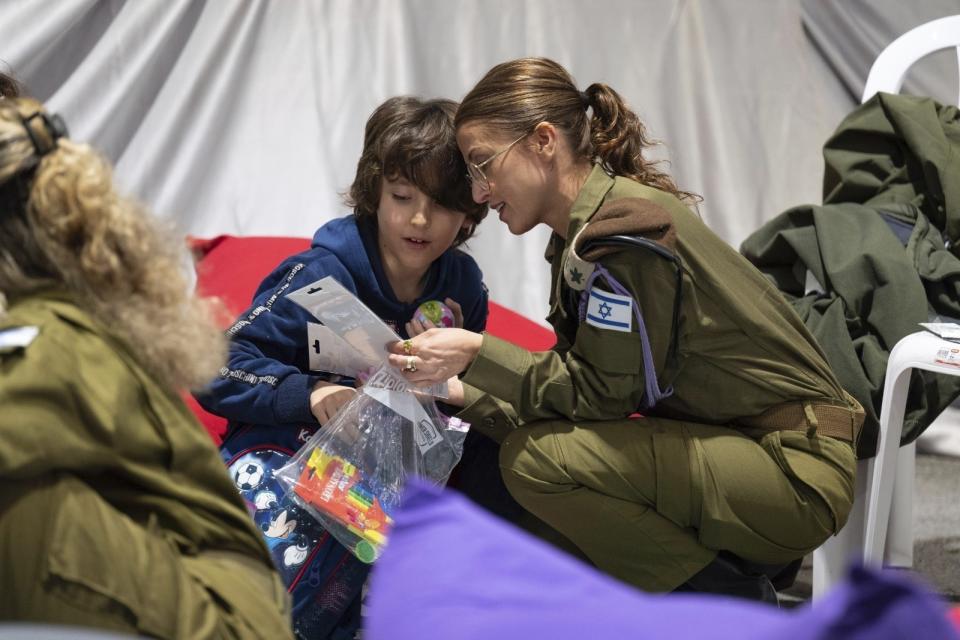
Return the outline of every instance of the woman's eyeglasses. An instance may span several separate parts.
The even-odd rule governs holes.
[[[485,191],[489,189],[489,181],[482,168],[490,163],[496,158],[504,154],[515,145],[530,134],[523,134],[504,148],[494,154],[480,163],[466,162],[467,168],[467,176],[470,181],[481,189]]]

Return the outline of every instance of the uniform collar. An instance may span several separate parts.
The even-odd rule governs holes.
[[[548,262],[552,262],[557,252],[565,253],[568,243],[572,242],[578,231],[592,216],[599,209],[604,199],[614,185],[615,179],[606,172],[599,163],[594,165],[571,208],[566,238],[562,238],[556,233],[552,234],[545,253],[545,258]]]
[[[551,263],[554,277],[551,310],[551,315],[557,313],[562,306],[563,288],[563,273],[569,244],[573,242],[579,230],[601,206],[605,198],[614,185],[615,179],[606,173],[600,164],[595,164],[572,206],[566,239],[555,233],[552,234],[545,253],[546,260]]]
[[[15,318],[21,310],[27,312],[34,307],[44,307],[67,321],[93,331],[97,330],[96,324],[92,317],[77,304],[76,295],[61,287],[54,286],[30,292],[22,296],[15,297],[10,300],[8,317],[3,319]]]
[[[582,187],[572,207],[566,237],[566,243],[571,242],[582,225],[589,220],[602,204],[604,199],[615,183],[615,179],[606,173],[600,164],[594,164],[593,168],[586,181]]]

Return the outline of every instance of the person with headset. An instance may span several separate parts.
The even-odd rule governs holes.
[[[558,338],[552,351],[532,353],[490,335],[461,330],[432,330],[391,346],[391,362],[412,382],[425,385],[461,375],[450,387],[464,419],[501,442],[500,464],[507,487],[521,505],[569,539],[600,570],[644,590],[713,592],[777,603],[774,585],[791,581],[802,557],[844,526],[853,498],[856,441],[863,416],[862,407],[841,388],[817,343],[771,282],[710,230],[689,207],[698,200],[642,155],[650,143],[645,127],[614,90],[599,82],[580,92],[566,69],[546,58],[525,58],[498,64],[465,96],[456,115],[457,135],[478,202],[486,202],[515,235],[545,224],[553,231],[545,254],[552,267],[549,320]]]

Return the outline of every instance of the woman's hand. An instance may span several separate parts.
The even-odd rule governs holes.
[[[401,341],[389,345],[389,363],[401,372],[404,378],[415,385],[422,386],[443,382],[465,370],[473,361],[480,349],[483,335],[462,329],[450,328],[431,328],[407,341]]]
[[[341,407],[352,399],[357,393],[356,389],[324,381],[318,381],[311,392],[310,397],[310,403],[311,411],[321,425],[325,424],[338,412]]]
[[[422,322],[414,318],[405,324],[406,333],[411,337],[419,335],[432,328],[438,328],[433,322],[426,320]],[[462,328],[464,323],[462,309],[460,305],[450,297],[444,299],[444,304],[451,310],[454,316],[454,327],[458,328]]]

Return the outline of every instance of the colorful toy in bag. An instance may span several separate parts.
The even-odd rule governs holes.
[[[393,514],[399,506],[407,478],[417,477],[439,485],[443,485],[462,454],[467,427],[457,420],[445,420],[431,398],[375,386],[369,382],[389,373],[382,367],[337,414],[315,433],[275,476],[291,499],[310,514],[335,538],[361,561],[369,563],[377,560],[388,540]]]
[[[393,522],[392,518],[385,512],[370,487],[366,486],[357,467],[340,457],[328,455],[321,449],[313,449],[293,490],[301,499],[344,524],[348,531],[356,535],[358,539],[352,550],[359,560],[370,563],[377,558],[386,542],[387,533]]]
[[[451,309],[442,302],[433,300],[422,303],[414,314],[413,319],[423,323],[427,320],[439,328],[450,328],[455,326],[455,316]]]
[[[303,445],[275,475],[289,498],[313,516],[335,538],[363,562],[374,562],[386,544],[392,520],[390,514],[398,507],[407,478],[415,476],[439,485],[444,484],[461,456],[468,426],[458,421],[449,421],[441,415],[432,397],[446,397],[446,383],[415,390],[389,363],[387,346],[400,341],[400,337],[359,300],[329,275],[286,296],[312,313],[323,325],[308,323],[308,335],[315,347],[310,356],[310,368],[365,380],[361,390]],[[443,308],[438,319],[443,322]]]

